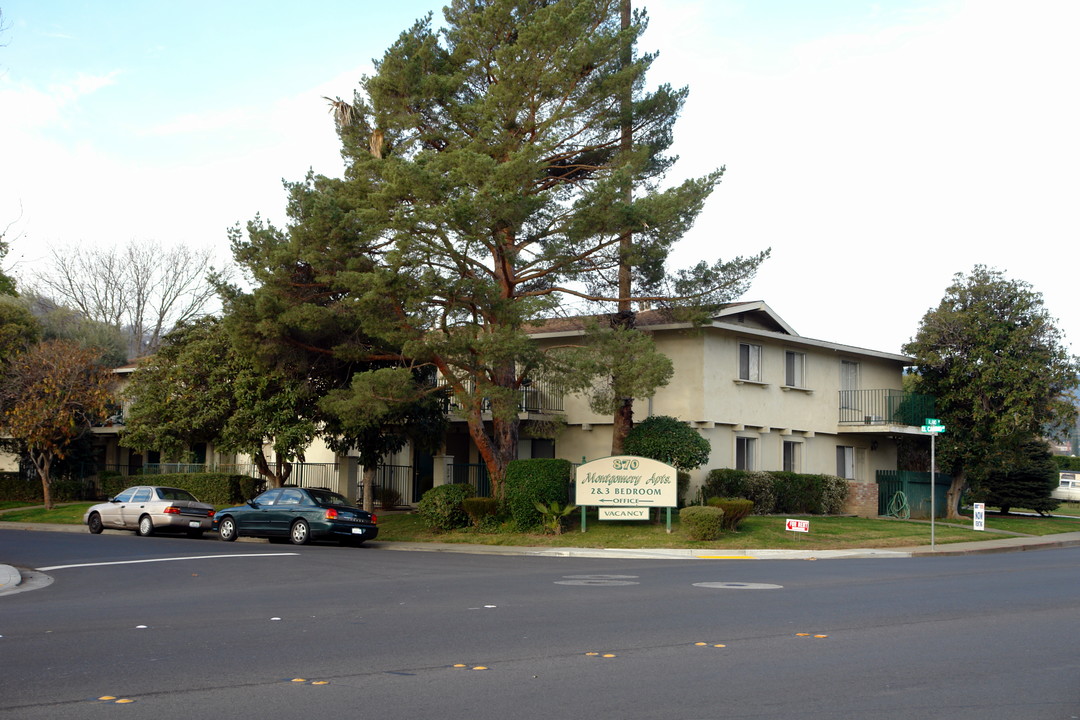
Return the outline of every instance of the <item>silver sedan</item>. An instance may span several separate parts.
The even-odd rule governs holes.
[[[141,536],[149,536],[158,531],[183,532],[190,537],[199,537],[209,528],[215,511],[212,505],[200,502],[188,491],[176,488],[157,486],[135,486],[125,490],[107,502],[91,506],[84,515],[84,522],[92,533],[97,534],[106,529],[122,529],[133,530]]]

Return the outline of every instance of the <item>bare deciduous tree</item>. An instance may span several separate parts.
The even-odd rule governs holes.
[[[198,250],[181,245],[163,249],[159,243],[133,240],[124,246],[105,249],[73,247],[51,249],[48,265],[34,276],[35,290],[77,310],[87,318],[108,324],[122,330],[128,339],[128,357],[137,357],[154,351],[160,343],[162,336],[175,326],[206,314],[215,296],[214,286],[207,279],[213,255],[209,249]]]

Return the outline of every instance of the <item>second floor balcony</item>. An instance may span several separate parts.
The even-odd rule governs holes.
[[[933,396],[917,394],[893,389],[873,389],[871,390],[843,390],[839,392],[839,424],[849,429],[858,426],[877,428],[884,426],[898,427],[917,428],[924,424],[926,419],[935,417],[935,400]]]
[[[562,389],[552,382],[541,381],[529,381],[516,390],[518,398],[518,412],[525,415],[549,415],[562,414],[564,410],[563,400],[564,396]],[[448,411],[452,414],[458,414],[465,407],[466,399],[448,391]],[[482,398],[482,408],[485,413],[490,412],[491,406],[490,401],[486,398]],[[471,384],[470,392],[475,392],[475,385]],[[448,387],[445,382],[439,382],[440,386]]]

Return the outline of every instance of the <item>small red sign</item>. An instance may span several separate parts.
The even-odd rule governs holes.
[[[786,531],[805,532],[809,532],[810,528],[810,520],[804,520],[786,519]]]

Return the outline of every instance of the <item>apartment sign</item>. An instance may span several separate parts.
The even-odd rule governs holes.
[[[582,464],[577,469],[575,477],[575,504],[582,506],[613,507],[677,507],[677,477],[675,468],[655,460],[633,456],[612,456]]]

